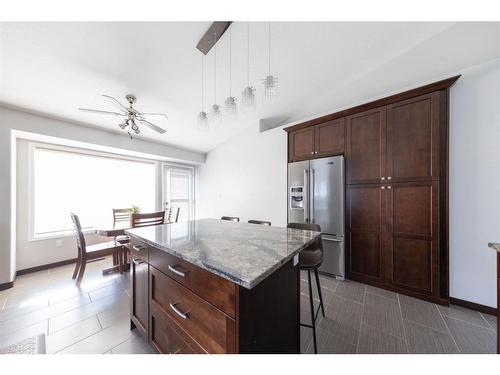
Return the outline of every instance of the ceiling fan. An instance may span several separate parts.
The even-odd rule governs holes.
[[[124,130],[128,127],[136,134],[140,134],[139,124],[144,125],[152,129],[161,134],[166,132],[164,129],[152,123],[145,118],[148,116],[162,116],[166,119],[169,119],[164,113],[140,112],[133,107],[133,105],[136,101],[136,97],[133,95],[126,95],[126,99],[129,104],[129,108],[123,105],[115,98],[111,96],[102,94],[102,96],[110,99],[117,108],[119,112],[101,110],[84,108],[77,108],[81,111],[100,114],[104,114],[125,117],[122,123],[117,126]],[[132,135],[129,129],[128,134],[132,139]]]

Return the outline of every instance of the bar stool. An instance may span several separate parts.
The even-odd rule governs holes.
[[[271,222],[270,221],[254,220],[248,220],[248,223],[252,224],[263,225],[271,226]]]
[[[222,215],[221,220],[229,221],[238,222],[241,220],[237,217],[223,216]]]
[[[300,270],[307,270],[308,275],[309,297],[312,325],[301,323],[299,324],[305,327],[312,328],[313,332],[314,353],[317,354],[316,327],[316,320],[320,310],[321,310],[323,317],[325,316],[321,289],[318,271],[318,269],[321,265],[323,260],[323,247],[321,237],[308,247],[300,252],[299,257],[299,266]],[[289,228],[314,231],[321,232],[321,228],[319,224],[289,223],[287,227]],[[318,309],[314,312],[314,304],[311,277],[311,271],[314,271],[320,302]]]

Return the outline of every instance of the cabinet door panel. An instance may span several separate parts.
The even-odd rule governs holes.
[[[149,266],[145,261],[139,258],[132,256],[131,269],[131,319],[141,334],[147,338],[148,334],[148,297],[148,282],[149,284],[148,270]]]
[[[379,183],[385,174],[385,166],[386,110],[384,106],[376,109],[357,114],[346,118],[347,140],[346,150],[347,184],[368,183]]]
[[[439,93],[432,93],[387,106],[387,176],[390,176],[392,181],[397,182],[439,179]]]
[[[391,248],[393,268],[393,283],[398,286],[422,293],[439,296],[439,224],[438,220],[439,210],[439,182],[417,182],[415,183],[407,183],[393,184],[388,200],[391,214],[390,223],[392,230],[392,244]]]
[[[343,118],[334,120],[315,126],[315,157],[322,157],[341,154],[344,153],[345,124]]]
[[[384,199],[384,191],[377,185],[356,185],[347,187],[347,197],[346,206],[348,242],[347,250],[348,272],[360,276],[365,277],[379,281],[383,279],[382,267],[383,263],[383,229],[384,219],[383,214],[385,206]]]
[[[299,130],[289,133],[289,161],[293,161],[309,159],[313,157],[314,151],[314,127],[310,127],[308,128]]]

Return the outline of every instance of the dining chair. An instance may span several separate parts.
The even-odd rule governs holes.
[[[321,237],[315,241],[305,249],[300,252],[299,257],[299,270],[306,270],[308,274],[309,298],[312,325],[300,323],[301,326],[312,328],[313,334],[314,352],[317,353],[316,330],[316,320],[320,310],[322,311],[323,318],[325,316],[322,295],[318,270],[322,263],[323,259],[323,246]],[[295,223],[290,223],[286,226],[289,228],[321,232],[321,228],[319,224]],[[314,311],[314,302],[311,279],[311,271],[314,271],[320,303],[317,312]]]
[[[238,222],[241,220],[237,217],[223,216],[222,215],[221,220],[229,221]]]
[[[112,209],[113,215],[113,228],[115,228],[117,224],[126,226],[130,225],[130,220],[133,209],[131,208],[120,208],[118,209]],[[129,235],[122,235],[118,236],[115,236],[114,239],[116,241],[123,244],[129,243],[130,239]]]
[[[271,226],[271,222],[269,221],[253,220],[248,220],[248,223],[252,224],[265,225]]]
[[[142,227],[155,225],[159,225],[164,224],[165,216],[165,211],[158,211],[160,212],[146,213],[131,213],[130,223],[132,228]]]
[[[177,223],[178,221],[179,214],[180,210],[180,207],[172,207],[167,210],[167,215],[166,222],[169,223]]]
[[[80,222],[79,217],[73,213],[70,214],[75,229],[77,246],[78,252],[77,261],[72,278],[76,280],[77,285],[80,285],[83,278],[87,262],[106,256],[112,255],[118,262],[120,273],[123,273],[123,263],[122,259],[123,249],[123,245],[115,241],[111,241],[87,246]]]

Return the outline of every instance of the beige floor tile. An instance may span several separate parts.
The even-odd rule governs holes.
[[[100,331],[101,327],[97,318],[94,316],[61,330],[47,337],[47,353],[56,353],[61,350],[76,343],[81,340],[86,338]]]
[[[368,293],[387,298],[395,300],[397,300],[397,294],[394,292],[379,288],[368,285],[366,287],[366,293]]]
[[[154,353],[153,349],[149,346],[144,338],[142,338],[135,330],[130,334],[133,335],[129,339],[117,346],[112,349],[112,354],[152,354]]]
[[[403,319],[409,320],[445,333],[449,333],[436,304],[431,303],[407,296],[399,295],[399,298]]]
[[[428,327],[420,325],[412,321],[404,320],[404,324],[406,336],[406,340],[408,344],[409,352],[413,354],[454,354],[459,353],[458,347],[450,334],[437,331]]]
[[[362,304],[364,299],[365,293],[365,289],[366,289],[365,285],[360,283],[348,280],[343,281],[339,281],[337,286],[335,290],[335,294],[346,299]]]
[[[329,332],[322,329],[317,329],[316,333],[317,335],[317,350],[318,354],[351,354],[355,353],[356,346],[344,340],[329,333]],[[307,350],[307,354],[314,354],[314,346],[312,341],[311,341]]]
[[[31,337],[35,336],[39,334],[47,334],[48,326],[48,321],[43,321],[38,323],[10,333],[0,333],[0,348],[7,346]]]
[[[482,313],[481,313],[483,317],[488,323],[492,328],[496,330],[497,328],[497,317],[493,315]]]
[[[363,324],[361,327],[356,353],[361,354],[407,354],[407,349],[405,341],[402,339]]]
[[[391,334],[400,338],[404,338],[404,332],[402,322],[401,314],[398,301],[392,300],[372,294],[367,294],[365,297],[364,311],[363,316],[363,324]]]
[[[318,325],[320,328],[325,330],[331,334],[345,340],[351,344],[355,345],[357,341],[362,316],[363,308],[361,304],[336,296],[332,299],[331,304],[325,305],[325,311],[326,317],[322,318]]]
[[[444,318],[461,353],[465,353],[470,354],[475,353],[479,354],[483,353],[485,354],[489,353],[491,354],[496,353],[496,332],[490,328],[485,328],[461,320],[455,319],[445,316]]]
[[[119,345],[127,340],[131,337],[130,324],[129,318],[125,320],[116,322],[115,324],[108,328],[102,330],[62,350],[57,354],[99,354],[104,353]]]
[[[452,318],[461,320],[466,322],[471,323],[487,328],[491,328],[487,321],[483,317],[480,312],[474,311],[460,306],[452,305],[448,306],[450,307],[442,306],[437,306],[442,314],[443,315]]]

